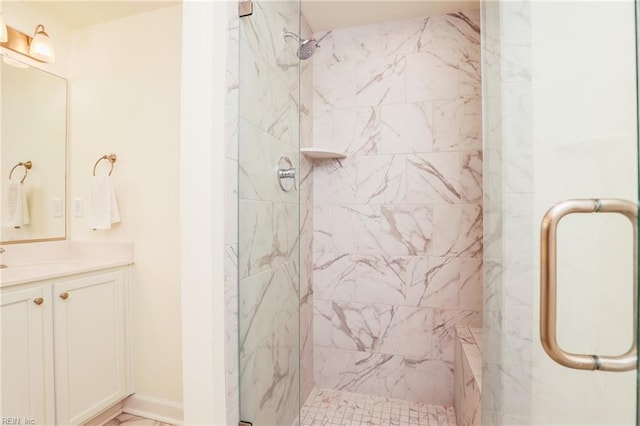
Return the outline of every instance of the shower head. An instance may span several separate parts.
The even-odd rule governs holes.
[[[302,60],[309,59],[315,52],[318,47],[320,47],[315,39],[301,39],[297,34],[287,31],[283,31],[283,38],[294,38],[299,44],[297,52],[297,57]]]
[[[307,39],[302,41],[298,50],[297,54],[299,59],[304,60],[308,59],[314,54],[316,50],[319,46],[315,39]]]

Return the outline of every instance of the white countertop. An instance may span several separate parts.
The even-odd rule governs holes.
[[[8,266],[0,270],[0,287],[5,287],[64,276],[108,268],[133,264],[133,243],[111,243],[67,241],[47,242],[4,245],[5,253],[0,254],[0,263]]]

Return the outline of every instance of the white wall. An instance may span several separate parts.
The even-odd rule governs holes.
[[[225,144],[221,143],[225,138],[225,107],[227,92],[225,74],[227,32],[231,21],[227,21],[227,5],[223,2],[202,2],[194,1],[183,4],[183,26],[181,146],[181,204],[183,211],[190,213],[181,217],[182,301],[184,404],[184,425],[214,425],[233,424],[228,418],[237,420],[237,398],[229,403],[231,411],[227,417],[227,390],[233,395],[233,385],[225,386],[225,307],[224,272],[227,267],[224,263],[225,205],[225,187],[235,178],[225,173]],[[198,162],[201,167],[190,167]]]
[[[180,155],[181,7],[172,7],[108,22],[76,31],[73,35],[70,74],[70,121],[69,146],[70,176],[69,199],[82,198],[85,210],[82,217],[70,217],[70,240],[129,241],[134,243],[135,263],[133,279],[134,288],[135,386],[137,393],[171,401],[182,402],[180,248]],[[118,200],[122,221],[108,231],[92,231],[87,225],[86,208],[93,165],[100,156],[114,152],[118,157],[112,177]],[[97,173],[105,173],[109,164],[103,161]]]

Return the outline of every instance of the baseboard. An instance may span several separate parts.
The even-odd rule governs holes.
[[[82,425],[84,426],[101,426],[105,424],[122,413],[123,406],[123,402],[120,402],[102,412],[89,420]]]
[[[178,426],[182,425],[184,416],[182,403],[162,399],[146,395],[137,394],[133,394],[124,401],[124,406],[122,412],[126,413]]]

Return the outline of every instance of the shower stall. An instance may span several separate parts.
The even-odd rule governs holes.
[[[253,2],[253,14],[240,19],[238,166],[238,324],[240,419],[257,424],[291,425],[298,417],[300,401],[300,339],[301,321],[300,202],[303,189],[299,180],[300,158],[300,60],[297,54],[299,42],[284,36],[287,28],[300,33],[300,4],[295,1]],[[289,178],[279,179],[279,170],[292,172]]]
[[[337,24],[315,17],[321,2],[252,0],[252,13],[239,18],[236,7],[229,7],[231,66],[227,71],[228,176],[228,202],[237,208],[228,223],[226,279],[227,329],[227,412],[229,424],[278,425],[310,424],[571,425],[636,425],[637,243],[633,210],[638,191],[636,18],[635,2],[463,2],[458,9],[416,9],[417,2],[370,2],[367,7],[385,9],[377,18],[344,24],[350,1],[333,10]],[[463,375],[458,345],[468,343],[467,336],[475,336],[483,359],[471,377]],[[552,205],[575,206],[575,199],[586,200],[582,214],[553,215]],[[481,408],[462,408],[472,386],[481,394]],[[561,351],[583,356],[577,365],[560,365]],[[553,223],[552,238],[541,238],[542,222]],[[613,200],[631,200],[624,215]],[[617,358],[631,348],[622,364]]]

